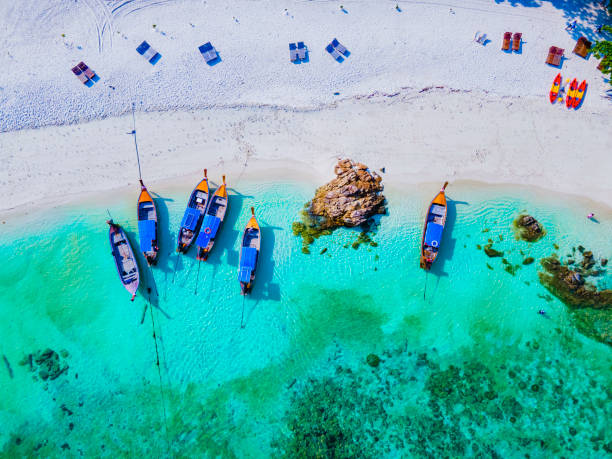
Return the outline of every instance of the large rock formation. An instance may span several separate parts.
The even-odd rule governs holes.
[[[534,242],[540,239],[545,235],[545,231],[541,225],[533,216],[525,214],[520,214],[514,222],[514,226],[517,231],[518,238],[522,239],[528,242]]]
[[[335,168],[336,177],[324,186],[318,188],[312,201],[306,204],[306,210],[302,212],[301,222],[294,222],[292,227],[294,234],[302,236],[304,244],[303,252],[308,253],[308,245],[320,236],[329,234],[337,227],[362,227],[364,233],[369,232],[373,215],[386,214],[385,198],[382,194],[383,189],[381,177],[375,172],[371,171],[366,165],[347,159],[339,160]],[[373,246],[376,244],[362,234],[361,239],[357,241],[357,248],[359,243],[366,242]]]
[[[367,166],[361,163],[356,163],[347,158],[339,161],[334,170],[337,177],[325,185],[317,189],[310,205],[309,211],[312,215],[320,217],[320,227],[325,228],[334,228],[340,226],[355,227],[366,223],[371,216],[385,213],[385,199],[382,193],[383,189],[381,177],[375,172],[369,170]]]

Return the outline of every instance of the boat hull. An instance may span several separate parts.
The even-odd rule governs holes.
[[[176,251],[180,253],[187,253],[192,244],[196,238],[208,205],[209,195],[209,188],[205,169],[205,176],[194,189],[191,194],[178,232],[177,241],[177,246]]]
[[[261,244],[261,233],[260,228],[254,214],[254,210],[252,210],[252,216],[248,222],[243,233],[240,253],[238,274],[238,278],[240,285],[242,295],[246,295],[250,293],[255,279]]]
[[[200,261],[207,261],[216,239],[222,226],[229,202],[224,175],[223,183],[214,193],[211,198],[203,220],[200,232],[196,240],[197,248],[197,252],[196,259]]]
[[[429,206],[426,215],[421,244],[420,263],[420,267],[426,270],[430,270],[438,256],[440,248],[440,244],[446,221],[447,211],[447,204],[445,194],[445,189],[448,183],[446,182],[439,193],[434,197]]]
[[[138,267],[137,261],[129,241],[125,232],[119,225],[115,224],[111,220],[107,222],[109,225],[109,240],[111,247],[111,253],[115,262],[116,269],[120,279],[124,287],[132,296],[131,300],[133,301],[139,286],[140,274]]]
[[[156,264],[159,250],[158,243],[158,217],[155,202],[144,185],[141,179],[141,192],[138,201],[137,210],[139,225],[139,233],[141,250],[149,266]]]

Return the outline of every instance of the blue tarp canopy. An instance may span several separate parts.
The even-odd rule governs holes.
[[[140,244],[141,251],[146,252],[152,251],[152,243],[156,238],[155,232],[156,222],[153,220],[139,220],[138,225]]]
[[[433,222],[429,222],[426,232],[425,237],[425,243],[429,246],[437,248],[440,244],[441,239],[444,226]]]
[[[217,216],[205,215],[201,230],[196,240],[196,244],[201,247],[206,247],[211,239],[214,239],[217,233],[220,224],[220,220]]]
[[[254,247],[243,247],[240,252],[240,267],[238,271],[238,280],[241,282],[251,282],[251,274],[255,268],[255,263],[257,263],[257,249]]]
[[[192,231],[195,231],[198,221],[200,217],[200,211],[196,209],[188,207],[185,212],[184,216],[181,223],[181,227],[188,229]]]
[[[241,250],[240,264],[239,271],[239,281],[247,283],[250,282],[252,272],[255,268],[256,263],[257,259],[257,249],[252,247],[243,247]]]

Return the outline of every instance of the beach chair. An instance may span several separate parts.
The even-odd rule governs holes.
[[[584,58],[586,58],[590,51],[590,49],[592,45],[592,43],[585,38],[587,37],[580,37],[577,41],[576,45],[573,51],[573,53],[574,53]]]
[[[290,60],[291,62],[295,62],[298,58],[298,53],[297,48],[295,43],[289,43],[290,56]]]
[[[508,51],[510,47],[510,42],[512,37],[512,33],[510,32],[505,32],[503,38],[502,48],[500,48],[504,51]]]
[[[71,69],[72,71],[75,75],[83,84],[87,84],[89,81],[89,79],[78,66],[76,66]]]
[[[155,50],[144,40],[135,50],[140,54],[153,65],[157,63],[162,56]]]
[[[203,57],[208,64],[212,65],[213,62],[217,60],[219,56],[216,50],[209,41],[198,48]]]
[[[77,66],[88,78],[93,80],[96,76],[95,72],[92,71],[85,63],[81,61]]]
[[[306,59],[306,52],[307,50],[305,46],[304,42],[298,42],[297,45],[297,50],[298,58],[302,60]]]
[[[337,39],[338,38],[334,38],[331,43],[332,46],[338,51],[342,54],[348,57],[349,53],[350,54],[346,47],[343,46]]]
[[[522,33],[516,33],[513,35],[512,50],[513,51],[520,51]]]
[[[337,62],[341,62],[344,60],[340,53],[333,47],[331,43],[326,46],[326,50]]]

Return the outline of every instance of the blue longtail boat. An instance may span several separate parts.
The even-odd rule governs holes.
[[[197,249],[197,259],[203,261],[207,259],[217,236],[225,216],[228,204],[228,197],[225,180],[225,175],[223,175],[223,184],[216,190],[211,198],[203,220],[202,226],[196,241]]]
[[[250,293],[254,281],[261,241],[261,233],[260,228],[254,214],[254,207],[251,208],[252,215],[247,224],[243,233],[239,263],[238,278],[241,288],[241,294],[244,295]]]
[[[208,205],[209,195],[209,189],[206,169],[204,169],[204,178],[200,181],[191,194],[178,233],[177,252],[186,253],[193,242],[198,232]]]
[[[152,197],[149,193],[142,180],[140,180],[141,188],[141,192],[139,196],[137,208],[138,218],[138,224],[140,248],[149,265],[155,264],[157,260],[157,255],[159,250],[157,242],[157,223],[158,221],[156,207]]]

